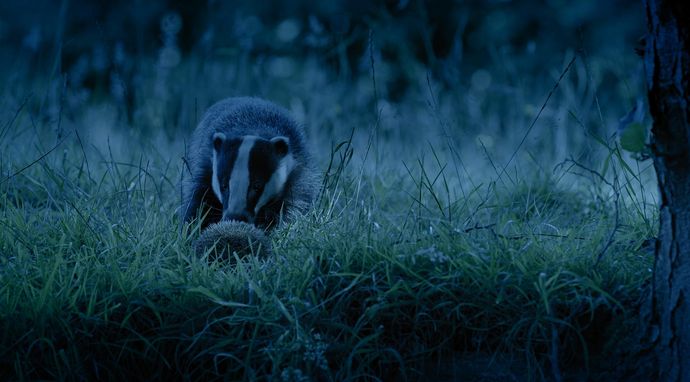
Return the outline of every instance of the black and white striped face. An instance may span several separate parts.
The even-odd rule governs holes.
[[[238,138],[228,138],[222,133],[213,134],[212,182],[212,190],[223,206],[223,220],[234,220],[253,223],[257,215],[262,208],[282,195],[287,179],[294,166],[294,160],[290,152],[289,139],[281,136],[269,140],[254,136],[246,136]]]

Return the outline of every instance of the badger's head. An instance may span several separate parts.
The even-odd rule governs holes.
[[[289,138],[281,136],[275,137],[269,140],[256,136],[251,135],[235,138],[228,138],[222,133],[213,134],[212,187],[214,193],[223,206],[222,220],[228,220],[245,222],[253,224],[261,209],[280,198],[283,194],[287,180],[294,167],[294,160],[291,152]]]

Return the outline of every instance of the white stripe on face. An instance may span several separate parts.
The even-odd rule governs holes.
[[[220,188],[220,184],[218,176],[218,170],[217,155],[216,150],[213,150],[212,169],[212,187],[213,191],[222,205],[222,194]]]
[[[245,209],[247,205],[247,194],[249,186],[249,180],[250,176],[249,167],[249,160],[251,151],[258,137],[254,136],[245,136],[242,141],[229,179],[229,193],[228,204],[224,212],[230,214],[241,214]]]
[[[294,166],[294,159],[290,153],[283,158],[265,186],[263,192],[256,205],[254,212],[256,214],[275,196],[279,194],[283,189],[289,175],[292,171]]]

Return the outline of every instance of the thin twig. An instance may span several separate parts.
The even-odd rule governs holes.
[[[481,226],[477,224],[475,224],[475,226],[467,228],[463,230],[464,233],[468,233],[475,230],[491,229],[496,226],[496,223],[495,223],[490,224]]]
[[[86,226],[92,233],[96,238],[100,240],[100,237],[96,232],[89,224],[88,219],[86,219],[79,209],[70,201],[69,200],[65,200],[77,213],[82,220]]]
[[[614,221],[614,226],[610,233],[608,238],[605,244],[599,253],[595,262],[594,267],[597,267],[604,255],[612,244],[614,240],[615,235],[620,227],[619,218],[620,220],[620,205],[619,207],[620,191],[617,189],[613,189],[615,196],[614,208],[615,212]],[[614,167],[613,169],[614,173],[614,183],[618,185],[618,177]]]
[[[560,76],[548,94],[539,111],[530,125],[516,149],[514,150],[505,166],[503,168],[501,174],[499,174],[499,178],[503,175],[510,164],[526,140],[531,131],[534,127],[539,119],[548,102],[562,80],[569,71],[571,67],[574,63],[577,57],[578,56],[573,56],[573,57],[568,64],[565,69],[561,72]]]
[[[530,237],[540,237],[564,239],[569,239],[585,241],[590,239],[585,237],[558,234],[542,233],[534,233],[515,235],[506,235],[496,232],[494,228],[497,224],[495,223],[484,225],[477,225],[464,229],[461,231],[455,231],[455,233],[464,233],[466,234],[474,231],[487,230],[491,232],[496,237],[507,240],[519,240],[526,239]],[[417,243],[425,239],[423,238],[419,238],[415,240],[403,240],[399,239],[392,244],[394,245],[409,243]],[[441,237],[440,233],[428,236],[436,239]]]
[[[620,185],[618,179],[618,173],[615,166],[612,166],[612,170],[614,174],[612,182],[606,179],[604,175],[582,164],[571,158],[572,159],[567,159],[557,165],[556,169],[563,166],[568,162],[572,165],[565,171],[567,171],[576,175],[585,176],[569,170],[573,167],[576,167],[590,174],[600,180],[604,184],[610,187],[615,197],[614,202],[614,225],[607,239],[602,248],[597,255],[594,267],[598,266],[603,257],[613,243],[616,235],[620,227]],[[618,148],[614,148],[613,150],[618,150]]]
[[[369,48],[370,64],[372,73],[372,77],[374,97],[374,101],[378,103],[378,96],[376,82],[375,64],[373,42],[373,35],[374,33],[372,29],[369,30],[368,42]]]
[[[560,163],[555,166],[554,172],[558,170],[558,168],[562,167],[568,163],[573,164],[566,171],[570,172],[570,168],[577,167],[587,172],[601,180],[603,183],[612,188],[614,188],[614,185],[606,179],[603,175],[596,171],[591,169],[571,158],[570,159],[566,159]]]
[[[8,176],[0,182],[0,184],[4,183],[14,177],[18,175],[27,169],[31,167],[46,157],[64,142],[70,136],[72,132],[65,136],[55,145],[45,153],[38,158],[22,168],[14,173]]]
[[[34,93],[30,93],[22,102],[19,106],[15,112],[13,116],[7,123],[0,132],[0,144],[5,137],[5,135],[9,130],[16,120],[21,112],[24,108],[33,94]]]
[[[370,47],[369,51],[372,71],[372,81],[374,89],[374,108],[376,112],[376,121],[370,132],[367,142],[367,146],[363,157],[359,175],[358,178],[354,201],[359,200],[359,197],[365,164],[372,147],[377,136],[381,120],[382,109],[378,107],[378,96],[376,86],[375,62],[373,54],[373,31],[370,31]],[[376,148],[378,149],[378,144]],[[376,163],[377,167],[378,163]]]
[[[95,181],[93,180],[91,175],[90,168],[88,160],[82,141],[78,132],[75,127],[74,131],[76,135],[79,144],[82,152],[84,161],[86,165],[87,170],[87,174],[90,180],[95,183]]]

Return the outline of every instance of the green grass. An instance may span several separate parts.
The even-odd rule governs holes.
[[[629,335],[623,329],[633,326],[642,289],[649,278],[652,259],[642,242],[655,234],[655,205],[647,203],[649,171],[624,157],[614,146],[607,148],[588,137],[590,171],[567,162],[553,170],[551,154],[535,155],[545,142],[527,143],[503,174],[502,168],[518,141],[535,115],[533,111],[516,120],[513,133],[479,130],[485,137],[507,138],[490,147],[483,141],[475,146],[472,126],[488,122],[503,104],[511,115],[521,115],[521,106],[502,98],[488,102],[478,120],[453,112],[460,92],[449,91],[428,105],[410,98],[398,108],[412,120],[385,119],[369,103],[355,100],[344,83],[337,82],[323,95],[313,91],[323,85],[314,79],[296,92],[307,111],[302,116],[316,149],[325,187],[312,212],[273,233],[274,256],[267,259],[249,257],[228,263],[204,261],[192,252],[191,243],[198,231],[180,232],[177,214],[183,140],[195,122],[194,104],[184,90],[171,85],[171,102],[159,101],[152,109],[142,102],[140,119],[131,126],[121,121],[106,101],[81,106],[76,116],[35,121],[41,112],[34,98],[20,110],[22,85],[9,84],[3,122],[8,128],[0,160],[0,379],[160,379],[184,375],[189,379],[345,380],[406,378],[413,380],[436,373],[443,362],[470,354],[509,359],[515,374],[530,380],[553,379],[554,368],[567,377],[582,369],[594,375],[610,366],[606,360]],[[546,114],[565,115],[575,109],[568,94],[553,101]],[[396,123],[423,123],[431,133],[424,134],[409,128],[395,130]],[[194,63],[181,69],[180,82],[196,75]],[[273,98],[281,99],[291,84],[279,82]],[[539,95],[534,104],[542,102],[549,88],[524,90]],[[568,122],[590,127],[602,121],[595,116],[583,121]],[[19,171],[56,145],[56,149],[31,166]],[[573,157],[586,145],[572,144]],[[54,133],[60,128],[65,139],[60,144]],[[547,127],[532,134],[548,138]],[[175,126],[156,130],[164,120]],[[440,139],[450,128],[454,139]]]

